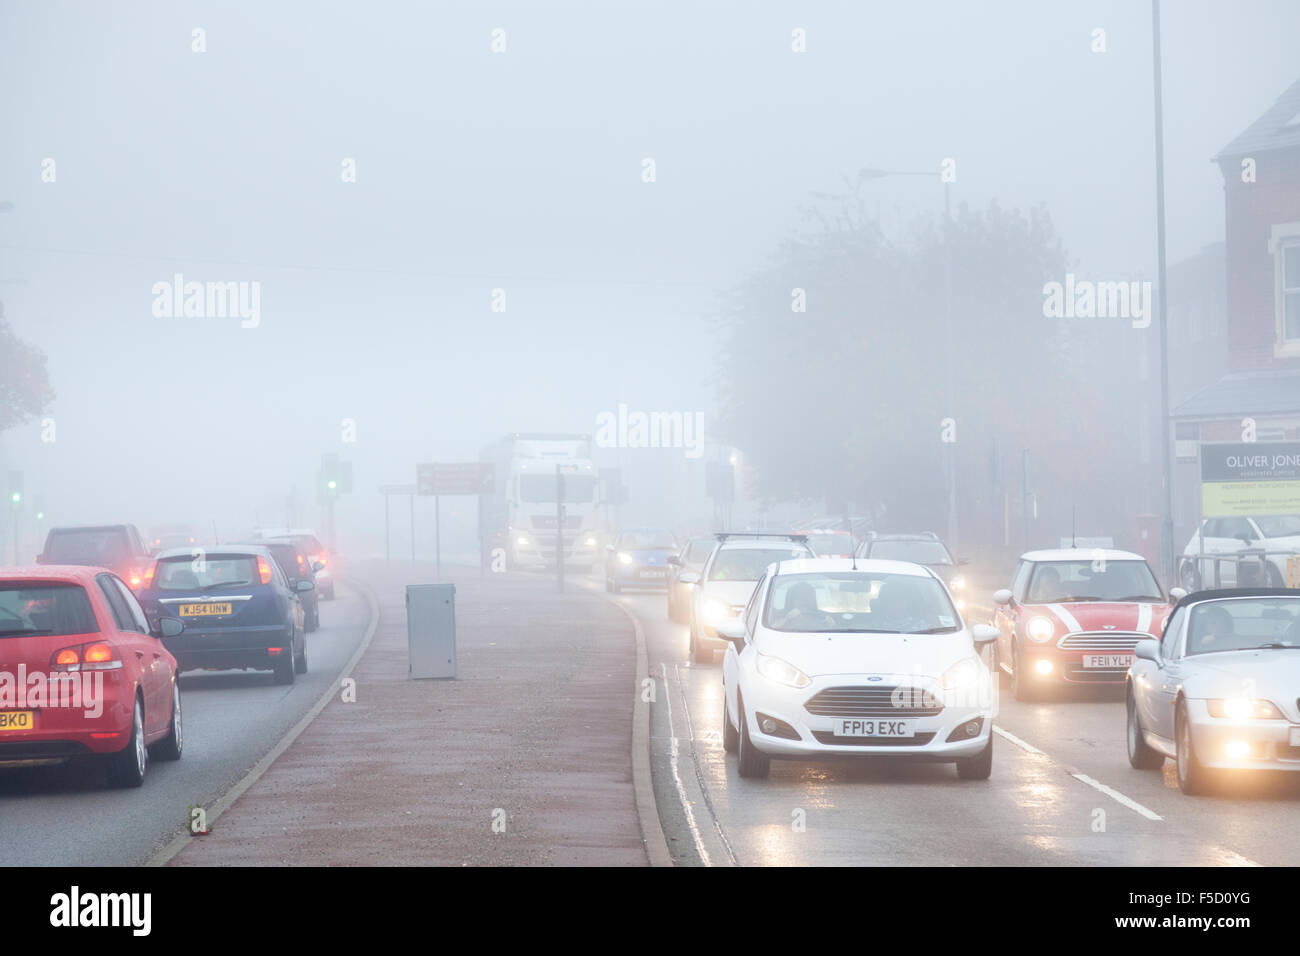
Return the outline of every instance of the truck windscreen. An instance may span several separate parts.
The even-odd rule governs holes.
[[[522,501],[532,503],[554,502],[556,498],[556,477],[552,475],[522,475],[519,479],[520,496]],[[573,475],[563,477],[564,501],[568,503],[590,503],[594,500],[595,480],[592,476]]]

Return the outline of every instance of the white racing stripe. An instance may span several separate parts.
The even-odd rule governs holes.
[[[1152,606],[1149,604],[1139,604],[1138,622],[1136,628],[1137,632],[1148,632],[1151,623],[1152,615]]]
[[[1064,623],[1070,633],[1081,631],[1081,626],[1075,617],[1063,606],[1059,604],[1050,604],[1046,606]]]

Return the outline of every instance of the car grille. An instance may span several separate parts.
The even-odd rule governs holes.
[[[934,738],[935,734],[931,732],[917,734],[910,738],[882,737],[849,737],[837,736],[827,731],[813,731],[813,735],[819,743],[829,745],[871,747],[897,747],[920,746],[926,745]]]
[[[1112,652],[1131,651],[1140,640],[1151,639],[1151,634],[1132,632],[1082,632],[1069,634],[1062,638],[1057,645],[1060,649],[1085,651]]]
[[[552,515],[536,515],[531,517],[531,523],[533,528],[538,529],[548,529],[552,530],[556,528],[556,516]],[[581,516],[565,516],[564,529],[576,529],[580,527],[582,520]]]
[[[1084,683],[1119,683],[1123,682],[1128,671],[1128,667],[1114,668],[1086,668],[1076,664],[1068,664],[1063,669],[1063,673],[1068,680]]]
[[[851,686],[826,688],[811,698],[804,705],[807,711],[814,716],[884,718],[923,717],[937,716],[943,709],[941,702],[931,693],[920,688],[887,686]]]

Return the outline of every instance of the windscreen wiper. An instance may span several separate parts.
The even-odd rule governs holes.
[[[1268,643],[1241,648],[1238,650],[1271,649],[1300,649],[1300,645],[1296,644],[1277,642]]]
[[[933,627],[928,629],[901,633],[906,634],[916,634],[923,635],[928,634],[953,633],[959,629],[957,625],[952,625],[948,626],[941,626]]]
[[[250,581],[239,581],[235,582],[220,582],[201,586],[201,590],[206,591],[213,588],[224,587],[249,586],[253,583]]]

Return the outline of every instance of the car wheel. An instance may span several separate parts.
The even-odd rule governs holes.
[[[750,737],[744,710],[743,701],[738,697],[739,721],[740,729],[738,735],[738,772],[742,778],[766,778],[770,771],[770,758],[756,749]]]
[[[1130,687],[1126,695],[1127,720],[1126,725],[1126,738],[1128,758],[1133,769],[1146,770],[1158,769],[1164,764],[1164,755],[1154,750],[1145,742],[1134,695]]]
[[[108,757],[109,780],[113,785],[122,788],[133,788],[142,786],[147,766],[148,751],[145,745],[143,705],[137,697],[134,707],[131,736],[126,746],[120,751]]]
[[[994,741],[994,735],[990,732],[987,745],[975,756],[956,759],[956,767],[958,778],[965,780],[987,780],[991,775]]]
[[[173,696],[171,722],[168,736],[154,746],[152,756],[164,761],[173,761],[181,759],[183,747],[183,728],[181,698],[178,681],[173,682]]]
[[[995,646],[993,653],[993,669],[998,679],[1000,688],[1009,690],[1011,682],[1011,676],[1001,665],[1001,649]]]
[[[1017,701],[1028,702],[1037,699],[1037,688],[1033,687],[1030,681],[1025,679],[1022,670],[1020,656],[1018,650],[1013,649],[1012,656],[1012,671],[1010,679],[1010,687],[1012,695]]]
[[[693,630],[691,633],[691,654],[692,660],[696,663],[711,663],[713,659],[713,651],[697,638]]]
[[[306,647],[304,639],[303,647],[300,655],[296,655],[294,659],[294,670],[296,674],[304,674],[308,673],[308,663]]]
[[[1201,590],[1201,583],[1200,576],[1193,562],[1184,562],[1180,569],[1180,580],[1184,589],[1190,592],[1195,592]]]
[[[282,654],[276,660],[273,667],[274,682],[278,685],[291,685],[295,682],[296,660],[291,641],[289,646],[290,654],[286,655]]]
[[[1187,717],[1185,704],[1180,703],[1175,716],[1176,756],[1177,779],[1181,791],[1187,795],[1200,795],[1206,791],[1209,780],[1209,773],[1200,763],[1195,754],[1191,738],[1190,723]]]
[[[730,718],[725,683],[723,689],[723,724],[722,737],[724,752],[728,754],[737,754],[739,746],[739,733],[732,724]]]

